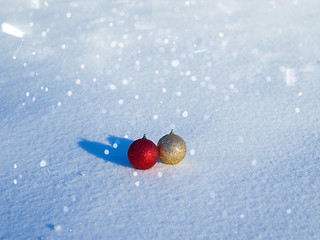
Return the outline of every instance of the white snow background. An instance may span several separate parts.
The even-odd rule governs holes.
[[[160,0],[56,1],[28,0],[2,0],[0,11],[0,196],[0,239],[320,239],[320,135],[320,2],[315,0],[250,1],[220,0],[178,1]],[[184,160],[175,167],[158,162],[151,170],[142,171],[132,168],[127,158],[127,150],[131,142],[145,135],[155,143],[172,129],[187,141],[188,153]]]

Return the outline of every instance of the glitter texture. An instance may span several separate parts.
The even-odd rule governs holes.
[[[151,141],[147,139],[146,138],[144,134],[144,137],[133,142],[130,146],[128,150],[128,158],[133,167],[142,170],[148,169],[154,166],[156,163],[158,159],[159,155],[158,150],[155,144]]]
[[[185,141],[179,136],[175,134],[174,134],[172,130],[171,133],[164,136],[160,139],[157,145],[157,146],[159,150],[159,156],[160,158],[164,163],[173,165],[178,163],[182,161],[185,156],[187,152],[187,147]]]

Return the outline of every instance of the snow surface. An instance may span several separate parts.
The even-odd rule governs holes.
[[[320,110],[320,3],[315,0],[252,1],[210,0],[189,1],[149,0],[76,1],[2,0],[0,11],[0,164],[0,239],[320,239]],[[159,162],[151,170],[141,171],[132,168],[127,159],[127,150],[131,142],[145,134],[156,143],[162,136],[170,132],[171,128],[186,141],[189,150],[186,157],[179,165],[169,166]]]

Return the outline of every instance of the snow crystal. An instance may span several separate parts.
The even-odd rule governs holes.
[[[32,101],[35,102],[36,101],[36,97],[32,97]]]
[[[80,79],[76,79],[76,84],[79,85],[80,85],[81,81]]]
[[[113,145],[113,148],[117,148],[118,146],[117,142],[116,144],[115,142]]]
[[[154,120],[157,120],[158,119],[158,115],[156,113],[153,117]]]
[[[185,110],[182,114],[182,116],[186,118],[188,116],[188,112],[186,111]]]
[[[211,90],[215,91],[216,90],[216,86],[210,83],[209,85],[208,83],[208,89]]]
[[[67,12],[66,14],[66,18],[71,18],[72,15],[71,12]]]
[[[123,98],[122,100],[121,98],[118,102],[119,105],[122,105],[124,102]]]
[[[82,69],[86,68],[85,67],[85,64],[81,64],[80,67]]]
[[[40,167],[45,167],[47,163],[45,162],[47,161],[43,160],[40,162]]]
[[[61,49],[66,49],[66,44],[62,44],[61,47]]]
[[[291,214],[292,210],[291,209],[287,209],[286,213],[289,214]]]
[[[126,79],[122,80],[122,84],[125,85],[129,84],[128,83],[128,81],[129,80]]]
[[[295,108],[295,112],[298,113],[300,112],[300,108],[296,107],[298,108]]]
[[[181,91],[177,91],[176,94],[176,96],[180,97],[182,95]]]
[[[240,214],[240,218],[243,219],[244,219],[245,215],[244,214]]]
[[[109,154],[109,150],[107,148],[104,152],[105,155],[108,155]]]
[[[139,182],[138,180],[136,183],[135,181],[135,185],[138,187],[140,183]]]
[[[298,96],[302,96],[303,94],[304,93],[300,92],[299,91]]]
[[[70,96],[72,95],[72,91],[69,90],[67,93],[69,97]]]
[[[232,55],[233,58],[237,58],[238,54],[236,51],[233,51],[231,55]]]
[[[163,174],[162,173],[160,170],[157,174],[159,178],[161,178]]]
[[[61,225],[55,225],[54,228],[55,231],[61,231],[62,228]]]
[[[253,48],[252,50],[251,48],[251,52],[254,56],[255,55],[259,53],[259,49],[255,48]]]
[[[139,95],[135,95],[135,99],[138,100],[139,99]]]
[[[295,84],[297,80],[295,74],[295,70],[290,68],[286,68],[284,69],[285,75],[285,79],[286,85],[290,87],[291,86],[295,86]],[[282,68],[281,70],[283,70]]]
[[[198,79],[194,76],[192,76],[191,79],[192,81],[196,81]]]
[[[66,206],[64,206],[63,210],[64,212],[68,212],[69,210],[70,209]]]
[[[93,78],[92,81],[95,82],[98,80],[95,78]]]
[[[30,95],[30,93],[28,92],[26,92],[26,96],[29,97]]]
[[[162,92],[165,93],[166,93],[167,89],[166,91],[166,88],[162,88]]]
[[[269,77],[266,77],[266,81],[269,82],[271,82],[271,77],[267,76]]]
[[[178,67],[180,63],[178,59],[177,61],[176,59],[171,62],[172,67]]]
[[[138,174],[135,170],[133,173],[133,177],[134,175],[136,177]]]
[[[110,84],[109,88],[112,90],[116,90],[116,86],[114,84]]]
[[[17,168],[17,164],[15,164],[12,166],[16,169]]]
[[[45,92],[48,92],[48,87],[46,87],[45,90]]]
[[[224,33],[220,32],[219,35],[220,38],[223,38],[224,37]]]
[[[13,181],[14,184],[17,184],[18,182],[15,178]]]
[[[257,160],[255,159],[253,159],[251,163],[252,166],[256,166],[257,164]]]
[[[57,106],[61,106],[62,103],[59,101],[57,104]]]
[[[110,45],[112,48],[116,47],[118,42],[116,41],[112,41]]]
[[[225,217],[228,215],[227,211],[225,209],[222,213],[222,216]]]
[[[190,155],[195,155],[195,150],[193,149],[190,150]]]

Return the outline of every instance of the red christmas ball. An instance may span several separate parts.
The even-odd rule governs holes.
[[[146,139],[145,134],[142,139],[139,139],[133,142],[130,146],[128,150],[128,158],[133,167],[143,170],[148,169],[154,166],[158,160],[159,154],[157,146],[150,140]]]

